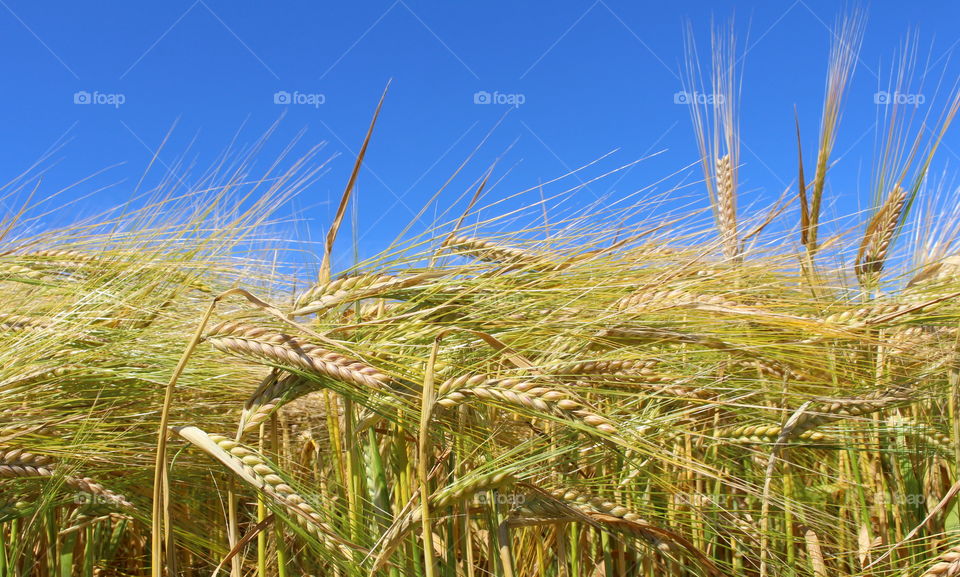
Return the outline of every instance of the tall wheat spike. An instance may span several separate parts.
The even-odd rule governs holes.
[[[716,181],[716,206],[717,219],[725,255],[729,258],[737,258],[740,253],[736,206],[736,193],[734,185],[734,177],[730,154],[728,153],[717,159],[715,167]]]
[[[907,200],[907,195],[905,189],[898,185],[889,194],[870,220],[859,248],[855,265],[855,272],[862,285],[869,283],[869,279],[882,272],[889,251],[890,245],[899,226]]]

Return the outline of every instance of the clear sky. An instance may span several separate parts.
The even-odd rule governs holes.
[[[814,154],[832,26],[845,8],[838,2],[821,0],[644,2],[614,0],[538,2],[431,2],[416,0],[353,2],[231,2],[220,0],[61,3],[0,0],[0,45],[5,89],[0,94],[3,135],[0,144],[4,182],[15,177],[54,147],[40,194],[49,193],[110,167],[61,196],[64,201],[107,187],[76,206],[84,214],[127,198],[165,135],[175,126],[154,170],[171,169],[186,187],[234,141],[237,149],[252,143],[283,115],[280,125],[262,155],[263,166],[303,130],[295,155],[326,141],[318,159],[333,158],[326,173],[295,201],[303,220],[295,234],[318,239],[328,224],[379,95],[389,79],[393,82],[359,184],[362,252],[370,254],[393,238],[509,109],[508,113],[476,159],[451,187],[450,202],[506,150],[495,179],[510,171],[492,194],[506,196],[616,151],[583,174],[583,180],[657,152],[662,153],[578,193],[583,204],[605,194],[626,196],[694,162],[696,151],[687,105],[676,103],[684,57],[683,29],[691,23],[702,53],[708,51],[710,22],[735,19],[743,68],[741,116],[743,203],[772,201],[796,176],[793,106],[799,110],[810,161]],[[874,93],[889,87],[891,64],[907,34],[917,34],[920,70],[929,65],[922,108],[946,97],[960,70],[953,53],[960,38],[960,3],[921,1],[846,5],[867,13],[865,40],[843,116],[837,149],[841,156],[830,191],[831,210],[842,213],[862,207],[868,199],[878,116]],[[960,139],[951,133],[940,156],[943,166],[957,167]],[[197,167],[192,172],[177,163],[182,156]]]

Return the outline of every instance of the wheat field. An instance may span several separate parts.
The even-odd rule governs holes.
[[[841,106],[862,30],[855,18],[841,24],[831,56],[817,150],[799,155],[798,173],[785,197],[768,207],[739,207],[739,152],[732,51],[721,38],[713,48],[713,89],[730,95],[722,106],[692,108],[703,178],[695,190],[713,211],[658,216],[643,199],[623,198],[533,224],[559,196],[493,217],[501,204],[483,195],[490,170],[434,225],[344,270],[333,271],[334,246],[377,116],[373,120],[307,288],[256,250],[278,208],[317,174],[306,161],[260,190],[251,205],[236,181],[183,197],[166,197],[51,231],[15,212],[2,223],[0,343],[0,575],[428,576],[944,576],[960,574],[960,414],[960,266],[949,196],[940,213],[927,211],[930,162],[960,103],[955,95],[913,135],[901,116],[891,115],[871,210],[850,217],[850,229],[823,222]]]

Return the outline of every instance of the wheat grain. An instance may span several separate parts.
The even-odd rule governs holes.
[[[52,459],[48,456],[31,454],[20,449],[11,449],[4,452],[0,453],[0,477],[48,477],[53,475]]]
[[[938,562],[926,570],[921,577],[954,577],[960,574],[960,544],[949,549],[938,557]]]

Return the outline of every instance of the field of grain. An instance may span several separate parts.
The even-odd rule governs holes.
[[[697,190],[713,209],[712,220],[696,214],[638,219],[644,201],[623,201],[511,231],[516,215],[492,217],[497,203],[482,194],[486,178],[466,193],[466,209],[349,270],[332,271],[333,251],[354,183],[352,177],[318,256],[319,276],[307,288],[249,251],[277,207],[304,182],[304,165],[271,183],[251,206],[239,202],[233,186],[153,202],[52,231],[10,212],[1,226],[0,273],[4,305],[0,317],[0,576],[159,575],[460,577],[960,575],[960,404],[960,267],[954,218],[925,211],[929,162],[960,104],[955,96],[911,138],[900,117],[891,117],[872,209],[856,217],[855,229],[826,233],[821,216],[844,92],[860,33],[855,23],[842,29],[831,57],[818,150],[801,152],[794,184],[781,201],[764,208],[738,208],[737,107],[693,107],[704,177]],[[714,47],[714,90],[735,90],[723,43]],[[376,122],[376,114],[353,172],[356,177]]]

